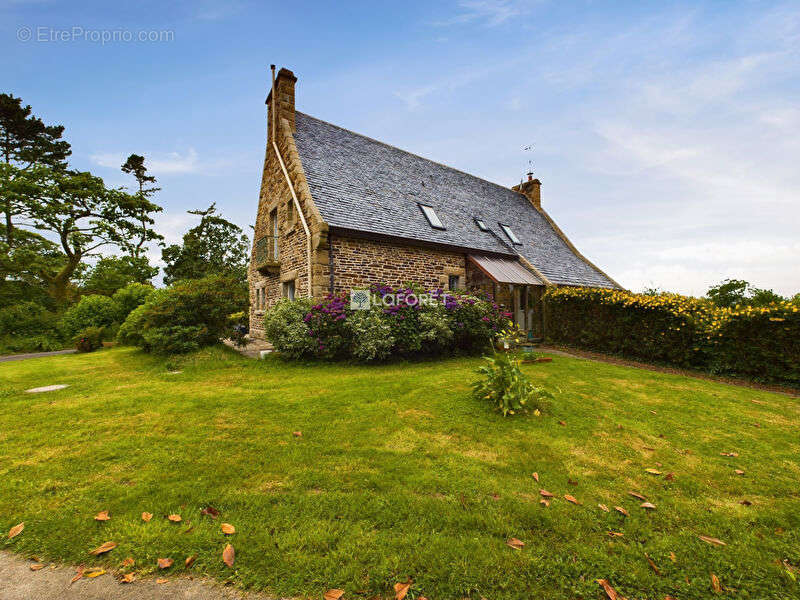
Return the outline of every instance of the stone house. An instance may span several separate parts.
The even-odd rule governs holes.
[[[268,136],[249,273],[252,337],[263,337],[263,312],[282,297],[321,296],[376,284],[400,285],[412,281],[428,288],[481,290],[490,293],[512,313],[515,321],[534,335],[541,332],[542,320],[538,302],[546,285],[621,287],[580,253],[541,206],[539,179],[532,178],[509,189],[331,124],[295,110],[295,75],[287,69],[280,69],[268,98]]]

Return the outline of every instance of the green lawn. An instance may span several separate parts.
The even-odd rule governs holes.
[[[192,571],[279,596],[319,598],[328,587],[346,589],[345,599],[392,595],[393,583],[413,579],[410,596],[438,599],[600,598],[602,577],[628,598],[711,598],[713,572],[732,598],[800,598],[800,587],[781,563],[800,564],[800,403],[797,398],[660,373],[558,357],[551,363],[525,366],[527,374],[556,393],[551,408],[544,416],[503,418],[469,395],[469,385],[479,359],[367,367],[340,365],[292,365],[273,359],[258,363],[218,348],[172,363],[182,374],[167,374],[166,362],[126,348],[0,364],[0,526],[5,531],[24,520],[25,532],[0,546],[44,559],[115,568],[130,555],[138,575],[154,574],[159,556],[176,559],[169,573],[182,575],[186,556],[198,554]],[[71,384],[68,389],[34,396],[23,389],[55,383]],[[236,562],[231,570],[220,559],[226,542],[236,547]],[[87,553],[107,540],[120,546],[97,558]],[[233,524],[238,532],[226,540],[219,530],[222,521]],[[657,507],[649,512],[628,491],[639,492]],[[540,504],[540,487],[556,494],[548,508]],[[216,522],[199,513],[208,504],[221,511]],[[101,510],[111,511],[111,521],[97,523],[92,517]],[[522,551],[505,545],[511,536],[526,542]],[[709,545],[697,536],[720,538],[726,546]],[[647,467],[674,474],[674,479],[646,472]],[[179,525],[165,519],[171,512],[183,515]],[[150,523],[140,520],[143,510],[155,515]],[[563,500],[570,493],[581,505]]]

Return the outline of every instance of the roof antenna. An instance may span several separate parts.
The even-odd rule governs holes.
[[[530,181],[533,179],[533,162],[532,158],[529,158],[528,161],[527,180]],[[532,153],[534,149],[534,143],[524,147],[523,151]]]

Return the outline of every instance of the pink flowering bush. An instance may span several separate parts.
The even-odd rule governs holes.
[[[310,357],[329,359],[355,359],[361,361],[378,361],[393,357],[436,356],[457,353],[478,353],[490,347],[499,331],[506,327],[509,315],[490,299],[462,293],[450,295],[440,289],[427,292],[414,286],[397,288],[375,285],[370,290],[372,301],[370,308],[359,311],[351,308],[349,295],[327,295],[323,300],[310,300],[281,301],[265,317],[265,334],[278,351],[291,358]],[[419,302],[422,293],[426,295],[430,302]]]

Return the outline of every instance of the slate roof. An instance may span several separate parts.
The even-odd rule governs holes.
[[[553,283],[600,287],[617,287],[614,283],[575,254],[551,226],[545,217],[520,193],[298,112],[297,111],[295,140],[313,199],[324,220],[332,227],[505,255],[522,255]],[[446,229],[432,229],[420,209],[418,203],[432,205]],[[512,245],[500,228],[499,223],[509,224],[523,245]],[[491,231],[483,233],[474,222],[475,217],[482,218]]]

